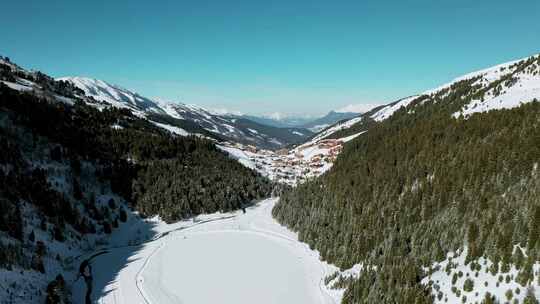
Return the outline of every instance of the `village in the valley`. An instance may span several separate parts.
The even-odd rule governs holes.
[[[324,139],[314,140],[290,149],[285,148],[275,151],[260,149],[251,145],[244,145],[236,143],[222,143],[222,148],[226,150],[237,158],[245,165],[255,169],[272,180],[287,184],[293,186],[303,182],[308,179],[320,175],[325,172],[331,167],[337,156],[343,150],[343,144],[361,134],[356,135],[340,139]]]

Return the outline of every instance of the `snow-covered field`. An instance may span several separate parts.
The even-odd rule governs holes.
[[[312,250],[305,244],[298,241],[297,235],[277,223],[270,214],[277,198],[265,200],[247,209],[245,215],[241,211],[225,214],[213,214],[169,225],[154,218],[138,224],[134,222],[131,228],[127,224],[124,232],[118,233],[116,244],[125,243],[131,235],[149,234],[153,241],[131,246],[111,246],[106,253],[95,258],[92,263],[94,278],[93,299],[99,303],[233,303],[237,304],[248,303],[324,303],[339,303],[342,295],[341,290],[329,290],[324,283],[324,278],[339,270],[334,266],[320,261],[318,252]],[[84,283],[80,280],[75,284],[74,301],[83,302]]]

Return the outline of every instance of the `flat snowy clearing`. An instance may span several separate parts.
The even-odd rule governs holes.
[[[137,246],[112,248],[93,260],[94,288],[93,299],[101,303],[233,303],[237,304],[250,303],[271,303],[290,304],[315,303],[327,304],[340,302],[342,291],[328,290],[324,284],[324,277],[338,270],[335,266],[320,261],[318,252],[312,250],[305,244],[298,241],[296,235],[280,225],[271,217],[271,210],[278,199],[268,199],[248,209],[246,214],[240,213],[205,215],[198,220],[181,222],[170,225],[154,220],[149,226],[155,240]],[[81,302],[84,289],[82,282],[78,282],[77,300]]]
[[[259,233],[235,231],[217,232],[188,233],[185,239],[180,235],[170,239],[166,246],[157,253],[143,273],[144,287],[150,297],[151,303],[192,303],[209,304],[218,303],[320,303],[318,286],[309,281],[309,269],[305,263],[298,262],[303,258],[301,252],[296,252],[293,246]]]

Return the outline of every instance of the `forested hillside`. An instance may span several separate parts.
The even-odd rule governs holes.
[[[127,207],[138,211],[144,216],[158,215],[166,221],[175,221],[198,214],[237,209],[255,199],[268,196],[273,186],[269,181],[226,155],[209,140],[193,136],[187,137],[175,136],[144,119],[138,118],[126,109],[106,108],[99,110],[78,97],[69,84],[55,81],[40,73],[42,79],[34,78],[34,74],[19,74],[40,85],[40,90],[15,90],[0,82],[0,230],[0,270],[4,279],[20,275],[30,283],[17,296],[25,302],[42,297],[46,289],[40,285],[45,280],[50,280],[70,266],[64,254],[91,250],[101,237],[110,233],[128,219]],[[48,293],[50,303],[57,303],[69,293],[58,292],[66,287],[61,276],[54,280]],[[17,286],[2,286],[2,295],[13,294],[18,290]],[[3,80],[12,75],[4,71]]]
[[[85,159],[102,165],[104,178],[113,181],[114,190],[129,199],[133,199],[133,204],[150,215],[159,214],[170,220],[176,220],[189,215],[237,208],[244,203],[268,193],[270,186],[268,182],[218,150],[212,142],[195,136],[187,137],[173,136],[145,120],[133,116],[130,111],[108,108],[100,111],[81,102],[70,105],[39,98],[30,93],[23,93],[12,90],[4,85],[0,85],[0,95],[3,111],[15,125],[25,127],[34,137],[39,136],[50,141],[51,145],[59,145],[54,151],[61,151],[56,158],[67,159],[75,163]],[[190,206],[169,204],[169,208],[155,208],[157,204],[165,204],[159,200],[151,200],[146,197],[152,195],[154,190],[161,193],[161,197],[171,200],[182,199],[190,199]],[[158,189],[163,184],[170,184],[172,192],[166,195]],[[149,177],[159,175],[159,181]],[[228,190],[218,195],[218,189]],[[173,181],[178,187],[172,186]]]
[[[448,253],[467,248],[466,263],[478,278],[479,257],[484,257],[493,263],[489,270],[491,274],[518,281],[523,296],[528,287],[540,285],[536,264],[540,259],[540,184],[538,164],[540,160],[540,103],[536,100],[522,100],[525,104],[514,108],[475,113],[465,117],[453,115],[474,100],[483,100],[494,91],[503,92],[505,87],[516,82],[515,73],[538,75],[540,60],[537,56],[511,65],[514,73],[483,86],[477,84],[478,77],[464,79],[434,93],[420,96],[385,120],[368,124],[368,131],[347,145],[331,170],[321,177],[301,185],[283,194],[273,212],[275,217],[290,228],[299,232],[300,238],[322,253],[323,258],[345,269],[359,263],[365,267],[357,279],[341,282],[347,288],[343,303],[430,303],[434,301],[448,301],[442,293],[437,294],[439,281],[425,285],[420,283],[430,272],[429,268],[436,262],[445,260]],[[465,303],[473,284],[485,284],[473,278],[468,286],[453,286],[452,291]],[[519,294],[520,290],[511,290],[505,293],[508,301]],[[511,266],[518,270],[517,276],[508,276]],[[493,298],[487,293],[483,303],[493,303]],[[451,262],[444,271],[451,275],[453,270]]]

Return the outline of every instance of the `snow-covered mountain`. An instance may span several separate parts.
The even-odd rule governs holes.
[[[153,99],[142,96],[137,93],[100,80],[83,77],[63,77],[56,80],[67,81],[83,91],[87,95],[98,101],[114,107],[130,109],[140,117],[145,117],[159,126],[179,135],[194,134],[200,134],[220,140],[225,140],[267,148],[276,149],[294,143],[301,142],[313,134],[309,130],[302,128],[281,128],[265,125],[240,116],[228,115],[222,115],[198,106]]]
[[[354,126],[358,129],[360,123],[375,122],[380,122],[389,118],[397,111],[404,107],[414,112],[414,107],[424,103],[429,100],[435,102],[451,94],[461,95],[458,97],[465,102],[463,106],[452,114],[455,118],[462,117],[466,118],[472,114],[494,110],[509,109],[534,100],[540,100],[540,55],[535,55],[526,58],[509,62],[464,75],[438,87],[413,96],[406,97],[386,105],[377,107],[352,119],[339,122],[321,131],[313,137],[310,141],[331,137],[338,132],[346,130]],[[470,89],[464,94],[459,93],[460,85],[465,82]],[[355,130],[351,134],[360,130]]]
[[[85,77],[60,77],[62,78],[57,78],[57,80],[70,82],[77,87],[85,92],[86,96],[90,96],[99,101],[103,101],[113,106],[120,108],[127,108],[132,110],[137,113],[152,112],[164,114],[165,113],[155,101],[123,88],[108,83],[104,81]]]

